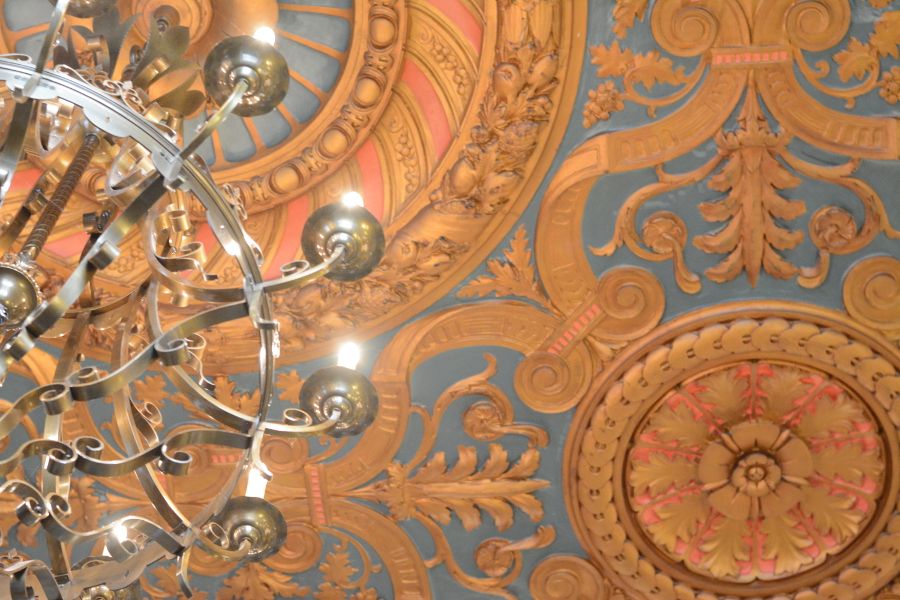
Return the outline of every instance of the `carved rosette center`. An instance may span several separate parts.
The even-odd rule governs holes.
[[[842,550],[874,513],[873,499],[881,488],[882,461],[876,425],[858,398],[829,376],[798,367],[751,361],[728,366],[679,384],[651,411],[645,425],[637,431],[630,462],[630,503],[638,512],[637,524],[670,556],[696,572],[737,581],[774,580],[803,572],[821,563],[825,557]],[[852,462],[856,456],[870,467],[856,476],[848,491],[845,480],[823,463],[828,460]],[[830,521],[838,505],[854,515],[838,533]],[[779,554],[794,555],[790,560],[779,559]],[[755,557],[753,547],[764,549]],[[724,556],[721,547],[732,548]]]
[[[673,580],[691,589],[691,594],[662,594],[660,598],[701,598],[701,591],[721,596],[802,599],[812,584],[818,597],[826,597],[843,573],[857,569],[866,583],[843,597],[863,600],[888,583],[896,563],[889,556],[891,567],[868,568],[882,553],[873,540],[892,538],[900,523],[896,509],[897,491],[893,478],[900,451],[892,416],[900,405],[885,394],[899,385],[897,353],[840,317],[837,325],[769,316],[711,323],[707,312],[686,315],[662,342],[652,334],[626,351],[598,391],[593,407],[586,405],[569,443],[578,507],[576,522],[586,548],[603,571],[622,576],[616,583],[628,583],[628,568],[654,574],[661,588]],[[638,563],[621,568],[616,557],[637,556]],[[879,364],[877,386],[868,371]]]
[[[800,497],[799,486],[808,485],[807,479],[813,472],[813,457],[807,445],[803,440],[792,435],[790,430],[768,421],[742,423],[723,433],[719,441],[710,443],[702,454],[698,466],[698,478],[705,490],[711,491],[710,502],[720,513],[742,519],[760,515],[778,515],[784,512],[781,508]]]

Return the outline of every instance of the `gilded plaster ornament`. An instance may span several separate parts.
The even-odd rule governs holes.
[[[449,14],[428,0],[368,0],[330,15],[352,24],[349,46],[333,58],[341,67],[334,88],[319,95],[320,108],[306,125],[295,124],[287,140],[267,148],[253,132],[253,122],[244,123],[258,150],[252,158],[235,164],[222,159],[223,139],[213,139],[215,176],[234,192],[236,211],[246,216],[245,228],[259,242],[265,274],[274,277],[282,266],[303,258],[296,241],[305,215],[320,205],[336,201],[348,188],[360,191],[379,207],[388,238],[384,264],[358,285],[359,301],[349,305],[345,288],[328,283],[279,298],[283,360],[295,361],[326,353],[332,341],[353,330],[361,338],[391,329],[447,293],[495,247],[530,200],[553,159],[552,149],[563,135],[580,75],[587,5],[556,0],[463,2]],[[146,235],[130,238],[121,249],[122,258],[96,280],[96,289],[110,299],[122,299],[147,279],[144,251],[159,274],[174,265],[193,271],[198,288],[211,277],[240,285],[240,275],[228,253],[203,251],[210,232],[198,226],[198,208],[185,198],[180,215],[148,220]],[[255,368],[252,331],[236,324],[206,333],[213,348],[227,342],[234,351],[226,363],[213,353],[207,357],[207,369],[217,374]],[[178,0],[176,8],[189,32],[188,54],[201,51],[230,13],[238,27],[250,27],[229,11],[204,11],[205,0]],[[100,172],[84,179],[73,202],[74,212],[96,210],[96,203],[107,201]],[[71,268],[71,257],[47,252],[41,267],[64,276]],[[59,224],[59,244],[82,234],[81,224],[74,219]],[[264,21],[289,8],[266,0],[257,11]],[[167,316],[178,319],[184,295],[173,289]],[[4,209],[17,210],[26,190],[13,190]],[[16,32],[2,30],[7,47],[22,39]],[[157,0],[141,0],[154,12]],[[299,66],[291,76],[303,78]],[[287,29],[279,36],[298,36]]]
[[[595,383],[581,406],[567,444],[567,499],[579,537],[592,559],[613,582],[641,598],[701,598],[712,592],[722,597],[809,598],[814,597],[871,598],[900,570],[891,548],[898,543],[894,532],[900,520],[895,472],[888,468],[898,456],[897,425],[900,421],[900,354],[895,346],[841,314],[806,305],[774,302],[764,305],[733,303],[686,314],[629,346]],[[636,570],[643,574],[639,581],[630,577]]]
[[[801,287],[821,287],[829,274],[832,256],[858,253],[879,234],[900,239],[878,190],[860,174],[863,160],[896,160],[899,156],[896,118],[863,116],[831,109],[811,95],[798,79],[802,77],[820,93],[839,98],[851,109],[856,99],[879,88],[883,99],[892,100],[894,67],[882,69],[883,60],[897,59],[897,11],[880,12],[867,41],[842,42],[851,24],[851,3],[846,0],[789,3],[776,0],[755,0],[744,2],[639,2],[620,0],[614,10],[616,41],[591,48],[591,59],[603,81],[591,92],[584,110],[585,126],[616,118],[616,113],[632,103],[645,107],[652,122],[629,129],[614,128],[587,140],[568,157],[549,186],[538,221],[536,262],[546,291],[558,309],[572,306],[589,290],[593,272],[583,250],[582,218],[591,189],[608,175],[651,169],[656,177],[623,198],[603,198],[618,207],[612,239],[590,248],[594,255],[608,257],[626,247],[641,260],[671,262],[677,285],[687,293],[699,293],[703,284],[685,250],[689,240],[699,250],[719,257],[719,263],[703,272],[707,280],[721,284],[744,276],[755,287],[763,276],[795,280]],[[697,207],[700,216],[712,226],[690,232],[684,221],[687,209],[673,199],[700,183],[722,195]],[[797,196],[796,188],[808,181],[819,182],[853,199],[861,207],[862,221],[838,203]],[[641,52],[631,49],[628,39],[637,20],[646,21],[658,47],[676,58],[696,58],[689,70],[655,50]],[[678,170],[671,162],[703,147],[713,140],[718,150],[692,168]],[[794,139],[843,158],[822,164],[800,156],[791,143]],[[808,240],[818,250],[814,264],[797,264],[788,252]],[[833,66],[850,87],[832,87],[825,81]],[[807,55],[831,51],[833,62],[822,60],[811,66]],[[665,209],[646,214],[643,208],[662,204]],[[729,118],[736,110],[737,125],[729,125]],[[659,85],[667,85],[667,94],[656,93]]]

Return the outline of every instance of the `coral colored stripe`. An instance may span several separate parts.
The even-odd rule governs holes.
[[[367,140],[360,148],[356,156],[362,176],[362,193],[366,207],[377,219],[382,220],[384,209],[384,185],[382,171],[376,148],[372,140]]]
[[[34,168],[21,170],[15,173],[10,189],[11,192],[14,192],[24,190],[30,191],[31,189],[39,178],[42,172],[40,169]]]
[[[265,278],[275,278],[280,276],[280,267],[294,259],[299,253],[302,229],[309,213],[309,201],[307,196],[303,196],[287,203],[284,228],[280,245],[271,262],[265,274]]]
[[[468,39],[476,52],[480,52],[481,49],[483,29],[474,16],[459,0],[431,0],[431,4],[444,13],[460,30]]]
[[[402,78],[403,82],[410,88],[417,100],[431,131],[437,157],[442,157],[451,142],[451,134],[449,122],[435,89],[430,80],[412,60],[408,58],[404,63]]]
[[[202,223],[197,228],[195,236],[195,240],[203,244],[207,257],[211,257],[219,247],[218,242],[211,230],[210,226],[206,223]]]
[[[88,240],[88,235],[84,232],[80,232],[52,242],[48,242],[45,247],[51,253],[59,257],[68,259],[74,257],[79,257],[84,247]]]

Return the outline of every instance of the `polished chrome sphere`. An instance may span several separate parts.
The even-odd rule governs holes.
[[[337,412],[338,422],[327,434],[333,437],[340,437],[359,434],[371,424],[377,412],[378,404],[377,392],[371,382],[358,371],[339,366],[331,366],[316,371],[302,386],[300,394],[300,409],[309,414],[315,423],[324,422]]]
[[[88,18],[97,17],[107,13],[116,6],[117,0],[70,0],[65,14],[80,18]],[[58,0],[50,0],[51,4],[56,6]]]
[[[0,262],[0,328],[6,329],[19,326],[40,302],[41,295],[38,285],[26,271],[17,265],[9,262]]]
[[[376,218],[365,207],[336,203],[324,206],[316,210],[307,221],[304,227],[301,240],[303,252],[307,261],[314,265],[321,263],[331,256],[338,246],[343,246],[344,252],[340,260],[331,267],[327,277],[340,281],[355,281],[369,274],[379,263],[384,253],[385,241],[383,230]]]
[[[236,36],[224,40],[217,45],[208,56],[204,65],[204,82],[207,92],[218,105],[225,103],[239,81],[244,79],[250,86],[233,112],[240,116],[256,116],[268,113],[281,103],[288,91],[289,79],[289,71],[285,59],[273,46],[250,36]]]
[[[243,542],[250,541],[250,548],[247,558],[253,561],[260,561],[278,551],[285,541],[287,534],[287,524],[282,514],[273,504],[262,498],[249,496],[238,496],[230,499],[219,514],[213,520],[221,526],[227,538],[229,550],[238,550]]]

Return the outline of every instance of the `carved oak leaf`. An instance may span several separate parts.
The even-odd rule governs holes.
[[[824,532],[830,532],[839,543],[855,535],[859,530],[859,525],[864,516],[862,511],[852,509],[856,501],[852,496],[830,494],[828,490],[822,487],[807,486],[803,489],[804,499],[799,505],[802,511],[813,519],[817,530]]]
[[[704,443],[709,438],[709,426],[705,421],[698,419],[685,402],[681,402],[675,410],[662,411],[653,417],[652,428],[657,431],[660,438],[664,441],[678,441],[690,447]]]
[[[249,598],[256,600],[274,600],[276,596],[287,597],[301,597],[309,594],[309,588],[300,586],[292,582],[288,574],[271,570],[259,563],[249,563],[237,571],[231,577],[224,580],[224,586],[217,594],[217,600],[243,600]]]
[[[622,49],[617,41],[608,46],[604,45],[591,46],[590,50],[591,58],[591,63],[598,66],[597,73],[597,77],[618,77],[622,76],[633,66],[634,54],[630,49]]]
[[[136,394],[136,398],[141,401],[150,402],[160,407],[163,400],[170,395],[166,388],[167,383],[165,378],[157,375],[153,375],[134,382],[134,386]]]
[[[633,79],[641,83],[648,89],[659,83],[666,83],[672,85],[683,83],[686,79],[683,67],[675,68],[671,59],[661,57],[655,50],[647,53],[635,55],[634,60],[634,66],[630,74]]]
[[[279,390],[279,397],[282,401],[290,403],[297,403],[299,400],[299,395],[304,381],[295,370],[290,370],[292,371],[279,373],[277,377],[277,386]]]
[[[803,550],[814,543],[805,533],[796,529],[797,520],[785,514],[775,517],[767,518],[761,522],[761,530],[765,537],[763,545],[763,557],[768,560],[775,560],[775,574],[794,573],[798,571],[802,565],[809,563],[813,558]]]
[[[706,270],[707,278],[720,283],[730,281],[745,270],[752,287],[756,285],[761,269],[780,279],[787,279],[797,274],[797,268],[782,257],[777,251],[795,248],[804,239],[801,232],[782,228],[777,220],[791,221],[805,212],[804,201],[783,199],[777,191],[798,186],[801,181],[791,174],[776,158],[788,142],[782,135],[773,133],[759,107],[755,89],[752,85],[739,117],[740,129],[730,133],[721,133],[716,141],[721,152],[729,156],[728,163],[709,181],[709,188],[729,193],[724,199],[699,205],[702,216],[709,222],[730,221],[722,230],[694,238],[694,245],[707,253],[728,254],[719,264]]]
[[[862,42],[856,38],[852,38],[846,49],[842,50],[834,55],[834,60],[839,64],[838,73],[841,80],[846,82],[853,78],[862,79],[876,64],[877,59],[873,50],[869,45]]]
[[[724,519],[719,527],[713,528],[709,536],[700,547],[706,554],[703,564],[712,574],[721,577],[732,576],[739,572],[738,561],[745,561],[750,558],[749,545],[743,536],[746,525],[743,521],[732,519]]]
[[[900,58],[900,48],[897,47],[900,42],[900,11],[892,11],[882,15],[875,24],[873,32],[869,39],[869,44],[877,53],[880,57],[891,56],[894,58]]]
[[[790,369],[780,369],[775,371],[771,377],[765,378],[760,382],[760,387],[765,395],[763,416],[774,422],[780,422],[795,406],[795,400],[804,397],[807,392],[807,388],[800,379],[800,375],[797,371]]]
[[[613,29],[617,37],[622,38],[626,36],[629,30],[633,27],[636,20],[643,20],[647,5],[647,0],[616,0],[616,5],[613,11],[613,17],[615,21],[615,25]]]
[[[705,496],[698,494],[693,494],[655,508],[654,511],[660,520],[651,524],[647,527],[668,550],[675,552],[678,544],[678,540],[689,541],[695,534],[699,525],[709,512],[709,507]]]
[[[851,483],[861,483],[864,478],[876,479],[881,472],[882,468],[877,456],[874,452],[865,451],[857,444],[846,444],[840,447],[832,446],[824,448],[814,455],[815,470],[826,478],[833,479],[838,478]]]
[[[629,482],[638,494],[646,492],[652,496],[656,496],[667,491],[674,486],[683,487],[695,478],[697,473],[697,464],[677,457],[670,458],[664,454],[658,452],[649,455],[647,461],[634,461],[629,476]]]
[[[458,293],[459,297],[485,297],[492,293],[499,297],[512,295],[527,298],[543,305],[548,302],[537,281],[527,234],[524,226],[520,226],[510,243],[510,247],[503,251],[506,260],[492,259],[486,263],[490,275],[483,275],[472,280]]]

